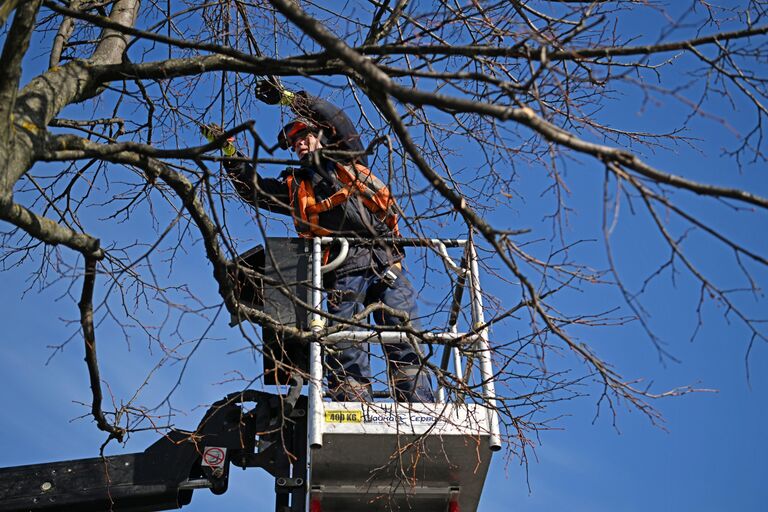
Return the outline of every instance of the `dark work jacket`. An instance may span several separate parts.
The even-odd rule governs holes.
[[[347,201],[319,215],[319,225],[337,236],[357,239],[358,243],[351,241],[348,255],[345,261],[336,271],[336,275],[343,275],[367,269],[382,272],[396,262],[402,259],[402,255],[393,248],[376,244],[376,239],[394,236],[389,227],[366,208],[357,196],[351,196]],[[293,217],[286,177],[292,175],[297,179],[311,180],[317,201],[321,201],[338,191],[342,186],[336,177],[335,162],[309,154],[302,162],[301,167],[284,169],[279,178],[267,178],[259,176],[249,162],[226,163],[226,168],[240,196],[255,206],[277,213]],[[348,117],[339,109],[324,100],[308,97],[305,102],[314,101],[313,106],[322,113],[319,119],[315,118],[318,123],[326,123],[336,136],[341,133],[341,139],[331,139],[331,143],[338,144],[339,149],[355,151],[363,149],[356,131]],[[329,258],[336,256],[338,249],[335,243]],[[368,159],[358,159],[364,166]]]

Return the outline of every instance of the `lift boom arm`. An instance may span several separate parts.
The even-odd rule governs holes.
[[[215,494],[223,494],[227,489],[230,463],[242,467],[262,467],[276,478],[276,511],[303,511],[306,452],[306,428],[305,399],[296,395],[286,399],[267,393],[248,390],[229,395],[211,406],[195,432],[171,430],[143,452],[139,453],[12,467],[0,469],[0,512],[43,511],[49,512],[77,510],[83,512],[111,510],[133,512],[144,512],[177,509],[189,503],[194,489],[208,488]],[[256,407],[245,413],[240,403],[255,402]],[[293,495],[292,506],[288,505],[289,495]]]

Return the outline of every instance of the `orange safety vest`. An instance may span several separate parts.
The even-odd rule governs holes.
[[[364,206],[391,229],[394,237],[399,237],[397,206],[387,186],[366,167],[359,163],[347,165],[336,163],[336,176],[344,186],[338,191],[322,201],[317,201],[311,181],[307,179],[296,178],[290,173],[286,178],[295,227],[300,237],[331,236],[333,232],[320,226],[319,214],[342,204],[353,195],[359,195]]]

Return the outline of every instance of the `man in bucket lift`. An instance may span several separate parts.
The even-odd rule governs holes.
[[[267,104],[289,106],[300,116],[287,124],[278,135],[279,147],[293,150],[302,164],[299,168],[288,168],[277,178],[261,178],[249,162],[226,162],[225,167],[239,195],[256,206],[273,212],[292,216],[300,237],[335,236],[368,240],[366,244],[350,244],[349,254],[343,264],[334,271],[327,293],[328,312],[336,317],[349,318],[362,312],[367,304],[380,302],[392,309],[406,313],[413,327],[419,329],[418,316],[414,289],[402,272],[402,255],[397,250],[370,242],[376,239],[399,236],[396,205],[386,186],[369,172],[367,156],[358,134],[347,114],[328,102],[302,92],[293,93],[267,79],[257,83],[256,97]],[[327,349],[328,384],[333,398],[338,401],[371,401],[371,369],[367,343],[341,342]],[[398,402],[435,402],[429,375],[421,363],[414,346],[408,343],[383,344]],[[385,308],[374,312],[375,322],[382,325],[400,325],[404,319]],[[350,156],[334,159],[317,151],[323,148],[346,152]],[[238,152],[230,140],[221,148],[225,155],[230,156]],[[204,128],[204,134],[212,141],[216,134]],[[348,326],[351,331],[360,328]]]

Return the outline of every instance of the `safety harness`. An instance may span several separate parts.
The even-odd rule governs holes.
[[[336,175],[342,186],[339,190],[324,200],[317,201],[310,179],[297,178],[292,174],[287,174],[286,179],[295,226],[299,236],[306,238],[332,235],[331,231],[320,226],[319,215],[346,202],[350,197],[357,195],[368,210],[391,229],[394,237],[399,237],[397,206],[387,186],[366,167],[358,163],[348,165],[336,163],[335,169]]]

